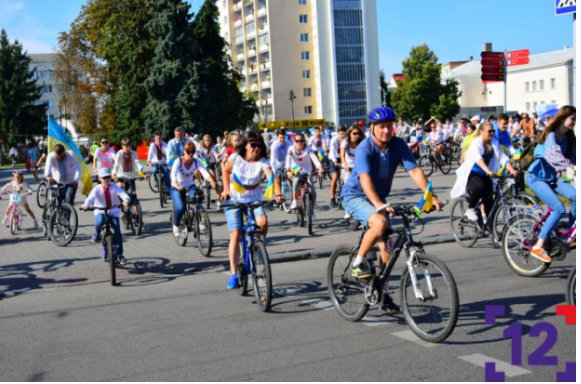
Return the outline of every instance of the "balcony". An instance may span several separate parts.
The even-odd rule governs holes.
[[[241,11],[242,7],[242,2],[240,1],[236,3],[234,3],[233,8],[234,12],[238,12]]]
[[[237,27],[240,27],[242,24],[242,20],[241,18],[236,20],[235,20],[234,25],[235,29]]]
[[[251,57],[256,56],[256,49],[253,45],[253,47],[249,48],[247,52],[247,57]]]
[[[252,13],[248,14],[245,18],[245,22],[250,22],[254,20],[254,15],[255,14]]]
[[[263,34],[268,32],[269,31],[269,27],[268,23],[264,23],[259,25],[259,34]]]
[[[238,53],[236,57],[238,62],[244,61],[244,59],[245,57],[243,52],[239,52],[241,53]]]
[[[255,83],[251,85],[251,91],[258,91],[258,85],[259,84]]]
[[[269,44],[267,43],[265,44],[260,45],[259,49],[261,53],[265,52],[269,50]]]
[[[262,89],[267,89],[271,88],[271,83],[269,79],[262,81],[261,86]]]
[[[265,71],[270,69],[271,68],[271,64],[270,61],[264,61],[266,62],[261,62],[260,69],[261,67],[261,71]]]
[[[266,9],[266,7],[261,7],[259,8],[257,13],[258,17],[265,16],[267,12]]]

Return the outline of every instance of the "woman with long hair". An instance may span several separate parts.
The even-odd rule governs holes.
[[[534,152],[535,159],[528,169],[527,182],[530,189],[546,204],[551,208],[552,212],[540,231],[537,242],[531,251],[532,256],[544,262],[551,262],[551,258],[543,249],[545,241],[552,230],[566,212],[565,205],[559,200],[559,194],[570,201],[570,225],[576,218],[576,188],[568,182],[562,179],[562,172],[575,173],[576,137],[574,131],[576,120],[576,108],[572,106],[562,106],[555,116],[541,134]]]
[[[355,154],[357,146],[365,139],[365,135],[359,125],[354,124],[347,130],[347,134],[345,140],[341,144],[341,164],[344,169],[344,172],[342,172],[341,176],[344,182],[347,180],[354,166],[355,160]]]

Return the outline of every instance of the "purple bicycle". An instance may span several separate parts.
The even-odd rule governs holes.
[[[540,275],[546,271],[551,263],[545,263],[536,259],[530,255],[530,251],[538,239],[538,235],[542,227],[551,213],[551,208],[550,207],[542,216],[538,210],[529,210],[519,213],[511,218],[503,229],[502,240],[501,244],[504,258],[511,269],[519,275],[527,277],[535,277]],[[569,228],[564,228],[560,225],[556,226],[545,243],[545,249],[552,259],[559,261],[564,260],[568,252],[576,248],[576,222]]]

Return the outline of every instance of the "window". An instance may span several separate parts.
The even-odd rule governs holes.
[[[530,82],[526,81],[528,82],[525,82],[525,92],[530,92]]]
[[[304,110],[305,115],[311,115],[312,113],[312,106],[306,106],[305,105]]]
[[[299,15],[299,22],[302,23],[306,24],[308,21],[307,15]]]
[[[303,89],[304,97],[311,97],[312,95],[312,88],[305,88]]]
[[[310,79],[311,76],[310,71],[311,70],[303,70],[302,75],[303,79]]]
[[[551,100],[551,104],[556,104],[556,100]]]
[[[525,107],[526,111],[530,111],[530,102],[526,102]]]
[[[299,0],[298,3],[299,1],[299,5],[305,5],[307,4],[307,0]]]
[[[555,78],[551,78],[550,81],[550,86],[553,91],[556,87],[556,80]]]
[[[533,102],[533,110],[536,111],[537,107],[537,102]]]
[[[544,90],[544,80],[540,80],[539,83],[539,90],[542,91]]]
[[[310,55],[309,51],[305,51],[301,52],[301,59],[304,60],[308,60],[310,59]]]
[[[300,34],[300,41],[303,42],[307,42],[309,41],[308,37],[308,33],[304,33]]]
[[[537,81],[533,81],[532,84],[532,90],[534,93],[537,89]]]

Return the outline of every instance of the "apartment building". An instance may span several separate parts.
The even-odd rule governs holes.
[[[229,44],[233,64],[242,74],[241,90],[254,98],[259,108],[259,120],[274,122],[295,120],[296,122],[321,119],[336,125],[348,124],[366,117],[367,111],[380,105],[379,68],[376,4],[376,0],[221,0],[217,3],[220,10],[221,34]]]

